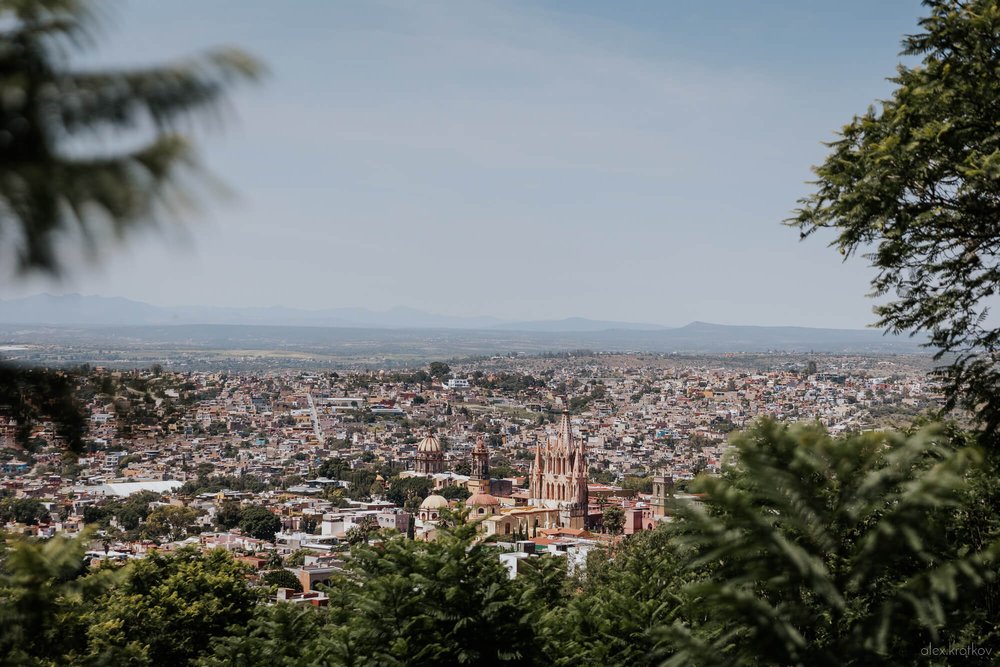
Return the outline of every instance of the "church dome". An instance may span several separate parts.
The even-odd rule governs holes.
[[[465,504],[468,506],[499,506],[500,502],[497,497],[486,493],[475,493],[465,500]]]
[[[448,500],[442,496],[435,494],[433,494],[426,497],[420,505],[420,510],[435,509],[441,509],[449,506]]]
[[[417,451],[424,453],[436,453],[442,451],[440,443],[438,439],[432,435],[428,435],[419,443]]]

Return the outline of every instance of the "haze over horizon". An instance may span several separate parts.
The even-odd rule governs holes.
[[[355,307],[299,308],[276,304],[240,307],[205,304],[159,304],[118,296],[43,292],[21,297],[0,299],[0,324],[82,325],[191,324],[252,324],[337,327],[448,328],[477,329],[503,328],[516,330],[527,325],[528,329],[590,331],[619,328],[640,330],[677,329],[703,324],[731,327],[792,328],[842,330],[880,330],[874,327],[809,327],[793,322],[776,322],[764,324],[701,320],[682,322],[658,322],[634,318],[626,320],[609,320],[592,317],[585,313],[556,318],[501,318],[488,313],[476,315],[427,311],[399,305],[382,308]]]
[[[783,227],[835,130],[889,91],[902,35],[917,30],[920,2],[766,3],[635,2],[625,6],[596,3],[339,3],[194,2],[122,3],[114,6],[114,37],[94,63],[156,62],[220,44],[238,44],[269,64],[271,77],[233,100],[240,116],[221,134],[209,127],[197,133],[206,165],[237,194],[233,200],[209,202],[206,215],[180,229],[145,232],[102,254],[100,262],[73,267],[62,281],[3,279],[0,299],[42,292],[102,294],[162,305],[388,309],[399,306],[456,317],[491,316],[510,321],[575,317],[681,326],[694,320],[727,324],[862,328],[874,321],[864,259],[841,262],[822,237],[800,244],[797,231]]]

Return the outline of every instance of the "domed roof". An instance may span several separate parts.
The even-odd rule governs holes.
[[[465,504],[469,506],[496,506],[500,505],[499,499],[495,496],[485,493],[475,493],[465,500]]]
[[[441,495],[433,494],[426,497],[420,505],[420,509],[441,509],[449,506],[448,500]]]
[[[417,452],[431,453],[442,452],[439,440],[432,435],[428,435],[419,443]]]

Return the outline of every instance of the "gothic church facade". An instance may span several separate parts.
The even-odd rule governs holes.
[[[587,464],[584,439],[574,437],[568,411],[563,411],[556,436],[536,445],[535,458],[529,478],[529,505],[542,508],[558,509],[562,526],[581,529],[585,528],[588,507]]]

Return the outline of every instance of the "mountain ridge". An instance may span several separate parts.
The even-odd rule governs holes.
[[[299,336],[294,329],[328,330],[335,339],[349,330],[378,338],[422,338],[436,331],[483,340],[533,340],[540,344],[547,342],[562,349],[574,345],[605,349],[661,350],[765,350],[769,349],[826,350],[917,350],[919,343],[904,336],[888,336],[874,329],[845,329],[792,326],[731,325],[695,321],[680,327],[667,327],[655,324],[592,319],[575,317],[553,320],[507,321],[492,317],[466,317],[444,316],[404,307],[375,311],[363,308],[309,310],[278,306],[213,308],[204,306],[161,307],[121,297],[40,294],[19,299],[0,300],[0,326],[31,327],[84,328],[94,331],[159,329],[169,339],[187,327],[204,333],[214,327],[245,327],[245,334],[267,330],[271,339],[280,339],[283,328],[287,337]]]
[[[666,329],[660,325],[602,320],[575,317],[558,320],[508,321],[489,316],[451,316],[434,314],[403,306],[397,306],[384,311],[355,307],[317,309],[313,310],[280,306],[227,307],[193,306],[163,307],[125,298],[74,294],[54,295],[45,293],[17,299],[0,300],[0,324],[54,325],[59,326],[134,326],[184,324],[219,324],[277,326],[317,326],[367,328],[468,329],[491,329],[537,331],[556,331],[645,330]]]

